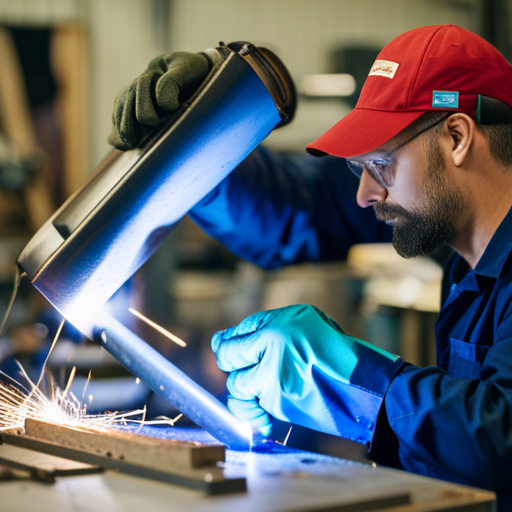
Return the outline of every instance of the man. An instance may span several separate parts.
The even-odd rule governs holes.
[[[500,494],[500,508],[511,506],[512,446],[512,200],[512,68],[498,51],[478,36],[452,25],[417,28],[396,38],[383,49],[370,72],[356,108],[307,149],[315,155],[328,154],[338,158],[291,158],[258,149],[190,212],[195,221],[238,254],[268,268],[295,262],[344,258],[351,243],[390,240],[404,258],[424,254],[447,242],[455,250],[445,270],[441,311],[436,325],[437,367],[418,368],[393,355],[346,335],[337,323],[312,306],[296,306],[254,314],[236,327],[217,333],[211,342],[221,369],[229,373],[230,410],[268,435],[270,428],[269,413],[275,417],[366,443],[377,461],[414,472],[492,489]],[[188,72],[182,62],[174,68],[171,55],[157,62],[118,97],[114,113],[114,142],[121,148],[137,146],[143,133],[165,113],[172,88],[185,83]],[[208,59],[199,53],[186,59],[190,70],[204,66]],[[205,77],[199,70],[189,83]],[[342,156],[359,181],[346,168]]]

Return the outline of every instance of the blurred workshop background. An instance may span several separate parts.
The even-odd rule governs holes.
[[[482,35],[510,59],[512,0],[0,0],[0,312],[3,317],[11,294],[16,257],[30,237],[62,202],[79,187],[110,150],[106,140],[110,130],[112,103],[118,91],[142,71],[155,55],[174,50],[199,51],[225,41],[248,40],[270,48],[284,60],[295,80],[301,96],[295,122],[273,133],[264,144],[279,151],[303,152],[306,145],[351,110],[378,50],[398,34],[418,26],[445,23],[456,24]],[[223,398],[226,380],[217,367],[208,342],[215,331],[235,324],[255,311],[297,303],[312,303],[337,320],[347,332],[397,353],[420,366],[434,363],[434,324],[439,302],[442,254],[405,262],[388,246],[355,247],[347,261],[325,265],[307,265],[267,272],[240,260],[202,233],[189,219],[185,219],[152,258],[117,295],[117,308],[133,307],[188,342],[183,349],[132,317],[131,324],[143,337],[214,394]],[[77,367],[76,394],[80,394],[90,369],[93,375],[88,391],[91,410],[124,409],[147,405],[156,414],[167,409],[100,348],[84,340],[68,326],[50,359],[50,368],[62,386],[73,365]],[[23,282],[0,344],[0,370],[16,376],[18,359],[32,376],[39,372],[60,319],[27,283]]]

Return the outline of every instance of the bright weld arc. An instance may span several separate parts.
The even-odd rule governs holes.
[[[0,375],[12,382],[0,381],[0,431],[24,428],[26,418],[45,422],[56,423],[83,430],[99,429],[103,427],[113,428],[127,426],[127,422],[141,424],[138,430],[145,425],[168,425],[172,426],[181,418],[182,413],[172,419],[162,416],[153,421],[145,420],[146,408],[122,413],[116,412],[91,415],[87,413],[87,405],[76,398],[70,390],[77,368],[73,367],[64,391],[54,384],[53,377],[49,374],[50,384],[50,397],[46,396],[39,388],[46,370],[46,365],[61,332],[64,324],[63,320],[53,341],[37,384],[33,383],[19,362],[20,373],[28,384],[30,389],[0,370]],[[91,377],[90,373],[84,388],[83,397]],[[92,395],[89,395],[89,402],[92,403]],[[142,420],[135,418],[142,415]]]
[[[4,330],[16,297],[19,287],[22,278],[27,276],[26,272],[20,273],[20,269],[16,264],[15,275],[14,286],[8,306],[0,327],[0,336],[4,335]]]
[[[132,308],[127,309],[135,316],[146,323],[165,336],[177,344],[182,347],[186,347],[186,343],[178,337],[146,317],[136,310]]]
[[[90,381],[92,377],[92,370],[90,370],[88,376],[87,380],[84,386],[84,388],[82,394],[81,402],[84,403],[86,391],[88,387]],[[91,395],[90,395],[91,397],[93,396]]]
[[[19,362],[17,361],[21,374],[29,385],[30,389],[0,370],[0,375],[12,382],[0,381],[0,431],[24,428],[26,418],[47,422],[52,422],[89,430],[93,428],[108,427],[114,427],[127,424],[126,420],[143,425],[168,425],[172,426],[182,417],[182,413],[171,419],[161,415],[154,421],[145,421],[146,410],[138,410],[121,413],[117,412],[94,415],[87,414],[87,406],[84,402],[85,393],[91,377],[90,371],[82,395],[82,401],[78,400],[70,390],[77,368],[73,367],[64,392],[60,387],[55,385],[52,374],[48,372],[49,377],[50,397],[46,396],[39,388],[45,374],[48,361],[59,338],[65,323],[64,318],[57,331],[42,368],[37,384],[33,383]],[[164,334],[179,345],[186,346],[185,342],[167,331],[134,310],[131,312]],[[17,268],[14,290],[7,311],[1,325],[1,331],[4,328],[17,292],[19,282],[26,274],[20,274]],[[91,393],[88,397],[90,406],[94,397]],[[142,420],[135,419],[135,417],[142,415]]]
[[[67,396],[68,393],[75,376],[76,372],[76,366],[73,366],[72,370],[69,377],[66,387],[64,391],[64,396]]]
[[[286,436],[283,442],[283,445],[285,445],[285,447],[289,439],[293,426],[290,426],[290,427]]]
[[[44,372],[45,372],[48,361],[59,338],[65,323],[65,319],[63,319],[60,324],[49,351],[46,358],[44,363],[42,369],[39,379],[35,387],[39,388],[40,385],[44,376]]]
[[[90,430],[91,428],[112,427],[127,425],[127,422],[139,424],[141,427],[147,425],[168,425],[172,426],[181,418],[181,414],[174,418],[160,417],[153,421],[145,420],[145,411],[141,409],[122,413],[116,412],[91,415],[87,413],[87,405],[78,400],[72,392],[63,391],[57,386],[53,387],[52,396],[48,398],[44,393],[32,383],[20,365],[21,372],[32,388],[30,392],[24,386],[4,373],[0,371],[0,375],[8,378],[21,389],[4,381],[0,382],[0,431],[23,428],[27,418],[53,423],[57,423],[76,428]],[[142,421],[136,417],[143,415]],[[72,381],[70,377],[68,384]]]

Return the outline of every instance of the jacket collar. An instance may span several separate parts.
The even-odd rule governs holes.
[[[512,250],[512,208],[511,208],[492,237],[488,245],[474,270],[475,274],[496,279],[500,276],[502,269]]]

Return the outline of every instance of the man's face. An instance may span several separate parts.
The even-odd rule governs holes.
[[[447,170],[440,148],[437,136],[425,133],[396,154],[396,173],[393,186],[388,189],[383,199],[370,201],[378,219],[386,222],[393,227],[393,244],[398,254],[405,258],[410,258],[426,254],[446,243],[450,243],[454,239],[465,205],[463,194]],[[408,173],[402,177],[400,173]]]

